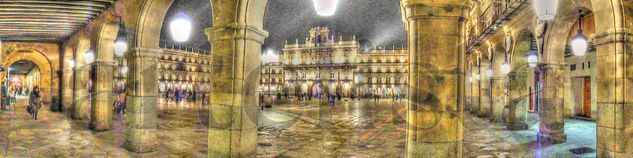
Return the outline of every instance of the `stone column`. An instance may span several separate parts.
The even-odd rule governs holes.
[[[471,69],[473,77],[471,85],[471,103],[472,107],[470,112],[473,114],[477,114],[479,113],[480,105],[480,81],[481,77],[479,71],[479,66],[477,65],[473,65]]]
[[[464,111],[470,111],[472,108],[472,103],[470,98],[472,97],[472,93],[471,89],[472,85],[472,72],[470,69],[471,65],[470,67],[469,65],[465,72],[466,73],[465,82],[465,90],[464,88],[465,102]]]
[[[597,157],[613,157],[617,158],[622,157],[633,157],[633,72],[633,62],[632,55],[630,50],[631,46],[630,40],[633,39],[633,31],[629,28],[617,28],[617,30],[605,29],[601,32],[596,33],[594,39],[596,46],[596,74],[595,78],[598,92],[591,95],[597,95]],[[601,27],[609,24],[604,24],[596,23]],[[631,16],[630,10],[624,12]],[[621,17],[619,15],[615,21],[619,21]],[[618,14],[622,11],[614,11]]]
[[[480,75],[480,89],[479,95],[480,95],[479,99],[480,103],[480,107],[478,112],[478,116],[481,117],[489,117],[491,112],[491,91],[490,87],[491,83],[490,77],[487,76],[486,72],[489,68],[490,67],[490,63],[482,62],[480,65],[480,71],[479,69]]]
[[[505,100],[506,96],[505,92],[506,88],[505,82],[505,78],[498,69],[495,69],[494,72],[495,73],[493,77],[491,77],[492,89],[491,87],[492,97],[490,121],[494,123],[500,123],[504,122],[503,115],[504,110],[506,105]]]
[[[509,107],[508,118],[507,129],[512,130],[527,130],[529,127],[527,123],[527,114],[530,94],[529,93],[527,79],[528,75],[526,74],[529,72],[523,72],[519,71],[517,72],[512,72],[509,76],[510,82],[508,86],[509,92]]]
[[[540,112],[541,119],[540,123],[538,137],[540,143],[547,144],[554,144],[566,142],[566,135],[564,132],[564,90],[563,83],[567,66],[565,64],[553,63],[544,63],[540,65],[542,76],[542,82],[543,86],[542,99],[542,106]]]
[[[209,110],[208,157],[255,157],[257,153],[257,127],[258,101],[257,90],[261,69],[260,65],[261,46],[268,33],[260,28],[242,23],[233,23],[223,24],[214,23],[215,27],[207,28],[205,32],[213,46],[212,51],[213,75]]]
[[[8,73],[8,67],[5,68],[5,67],[0,65],[0,66],[4,68],[4,71],[5,72],[0,72],[0,93],[4,93],[2,91],[4,90],[1,88],[6,86],[3,84],[5,73]],[[6,94],[1,94],[0,96],[0,110],[2,111],[6,110],[6,108],[3,103],[2,101],[2,97],[1,95],[8,95]],[[2,49],[2,41],[0,38],[0,61],[4,61],[2,59],[3,50]]]
[[[84,120],[89,119],[90,115],[90,98],[87,85],[88,84],[89,76],[90,65],[84,64],[83,59],[76,58],[76,65],[74,69],[73,80],[73,109],[72,118],[78,120]]]
[[[408,114],[406,153],[407,157],[462,157],[463,125],[463,83],[464,79],[463,72],[464,54],[463,49],[464,45],[463,41],[464,9],[467,1],[404,0],[400,3],[403,10],[405,26],[408,32],[408,38],[410,59],[409,66],[410,71],[409,76]]]
[[[73,102],[73,82],[74,84],[73,77],[73,67],[71,66],[73,59],[72,50],[69,46],[65,46],[63,54],[62,69],[62,82],[61,80],[62,87],[62,91],[61,102],[62,110],[65,111],[71,110]]]
[[[125,148],[129,151],[139,153],[145,153],[155,151],[155,146],[159,143],[156,137],[157,123],[158,85],[158,76],[157,71],[158,57],[161,50],[146,48],[137,48],[139,47],[128,50],[127,59],[129,67],[129,75],[127,81],[127,88],[128,90],[126,99],[127,101],[126,107],[127,113],[126,119],[127,123],[127,128],[125,140]]]
[[[97,61],[93,64],[95,73],[97,77],[95,81],[94,91],[92,94],[93,102],[92,100],[91,116],[91,120],[89,124],[90,129],[97,131],[102,131],[109,130],[112,124],[113,102],[111,99],[112,93],[112,86],[114,66],[114,61],[105,61]]]

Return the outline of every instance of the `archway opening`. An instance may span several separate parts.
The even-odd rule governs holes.
[[[7,77],[9,80],[8,87],[8,91],[10,95],[16,99],[24,98],[28,98],[29,94],[33,89],[36,86],[40,87],[41,85],[42,74],[37,64],[29,60],[19,60],[10,65],[9,72]]]

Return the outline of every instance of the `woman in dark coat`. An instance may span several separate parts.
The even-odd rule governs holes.
[[[41,97],[40,93],[39,88],[38,86],[35,86],[30,94],[29,99],[29,105],[31,109],[31,117],[36,120],[37,120],[38,116],[38,112],[42,105],[41,101]]]

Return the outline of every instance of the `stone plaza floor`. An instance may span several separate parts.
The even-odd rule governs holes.
[[[355,100],[344,102],[339,102],[334,106],[321,106],[318,101],[298,102],[282,102],[259,112],[258,157],[402,157],[406,151],[406,132],[405,128],[406,110],[406,103],[383,100],[377,103],[372,100]],[[0,157],[136,157],[137,155],[126,151],[123,147],[125,131],[125,124],[120,115],[115,115],[113,129],[106,132],[94,132],[88,129],[87,121],[75,121],[61,113],[51,112],[47,109],[40,111],[40,120],[31,120],[25,110],[26,100],[20,100],[15,110],[0,112]],[[503,124],[490,124],[488,119],[475,117],[465,112],[464,157],[595,157],[595,152],[578,155],[569,150],[584,147],[595,149],[595,122],[570,119],[566,120],[565,128],[568,138],[566,143],[551,145],[541,145],[535,141],[538,128],[538,115],[530,114],[530,130],[520,131],[508,131]],[[147,155],[151,157],[207,157],[207,132],[204,120],[208,119],[208,110],[200,103],[178,103],[161,101],[159,106],[158,151]]]

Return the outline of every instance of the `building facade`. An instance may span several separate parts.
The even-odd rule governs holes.
[[[278,93],[287,94],[291,96],[306,96],[319,98],[325,95],[339,95],[343,97],[387,97],[398,96],[403,97],[407,90],[407,77],[408,58],[406,50],[378,48],[363,50],[354,35],[351,40],[345,40],[340,35],[337,41],[327,27],[316,27],[309,31],[305,43],[301,44],[296,40],[294,44],[286,43],[277,63],[263,65],[260,86],[260,91],[265,91],[269,87]],[[271,70],[276,73],[270,74]]]

